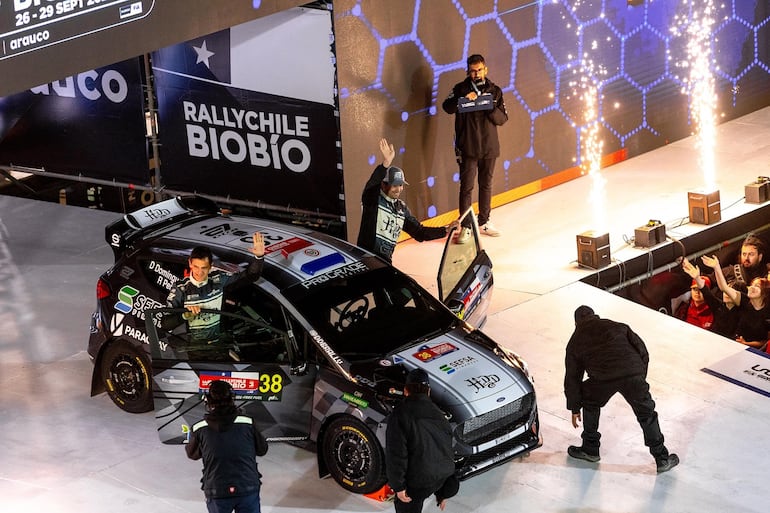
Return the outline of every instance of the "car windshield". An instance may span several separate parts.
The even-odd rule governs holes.
[[[386,354],[400,347],[449,330],[460,321],[435,298],[406,276],[393,268],[384,267],[343,278],[335,278],[309,288],[298,284],[285,292],[288,298],[336,351],[350,360],[369,358]]]

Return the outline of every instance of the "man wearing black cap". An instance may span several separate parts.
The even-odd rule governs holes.
[[[445,500],[456,495],[459,489],[459,482],[455,474],[451,427],[444,414],[429,397],[430,388],[428,374],[423,369],[414,369],[407,374],[404,392],[405,400],[394,409],[388,421],[386,436],[386,469],[389,486],[396,492],[395,509],[397,513],[420,513],[425,499],[434,494],[439,508],[444,511]]]
[[[260,499],[261,475],[258,470],[255,456],[264,456],[268,448],[265,438],[258,430],[252,418],[241,414],[234,401],[234,394],[230,384],[221,380],[214,380],[210,385],[205,398],[208,412],[203,420],[193,425],[188,435],[189,442],[185,447],[187,455],[192,460],[203,459],[202,483],[201,487],[206,498],[207,508],[210,513],[228,513],[235,511],[242,513],[260,513]]]
[[[627,325],[598,317],[590,307],[583,305],[575,310],[575,330],[566,347],[564,389],[568,408],[572,413],[572,426],[578,429],[583,409],[582,446],[568,446],[568,453],[571,457],[592,462],[599,462],[600,434],[598,430],[600,410],[615,393],[620,393],[632,408],[642,429],[645,443],[656,462],[658,473],[668,471],[679,463],[677,454],[670,454],[664,444],[664,437],[660,429],[654,401],[651,397],[646,379],[649,357],[645,344]],[[589,378],[583,381],[584,374]]]
[[[399,199],[406,181],[403,170],[391,165],[395,154],[394,147],[383,138],[379,144],[383,157],[382,164],[377,166],[365,186],[362,195],[362,216],[357,245],[379,255],[391,264],[394,250],[402,229],[419,242],[445,237],[453,226],[460,226],[456,221],[448,226],[436,227],[428,227],[421,224],[412,214],[404,202]]]

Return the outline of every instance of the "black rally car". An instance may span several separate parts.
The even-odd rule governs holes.
[[[528,452],[541,444],[534,387],[524,362],[513,352],[501,346],[472,326],[483,324],[492,288],[491,262],[478,244],[478,228],[471,243],[460,245],[448,238],[439,273],[440,302],[410,278],[378,257],[338,239],[300,227],[246,217],[221,215],[216,205],[201,198],[175,198],[126,215],[106,228],[106,237],[115,252],[116,264],[99,279],[97,310],[93,313],[89,353],[94,358],[93,395],[106,390],[118,406],[133,413],[155,409],[160,439],[165,443],[183,443],[190,427],[206,413],[202,397],[213,379],[229,380],[243,409],[255,418],[268,440],[293,442],[317,449],[320,475],[330,474],[345,488],[362,494],[374,491],[385,483],[383,450],[388,413],[401,398],[406,372],[418,366],[428,371],[432,385],[432,396],[454,426],[457,473],[462,479]],[[164,320],[183,311],[164,308],[170,286],[184,275],[192,246],[208,245],[215,256],[213,267],[232,273],[242,269],[254,258],[248,250],[254,231],[263,233],[267,250],[260,279],[226,288],[221,310],[202,312],[218,318],[218,334],[202,341],[186,323],[170,326]]]

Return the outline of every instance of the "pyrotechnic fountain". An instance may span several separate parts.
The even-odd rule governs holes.
[[[676,17],[677,22],[671,31],[677,36],[687,37],[686,52],[686,59],[677,63],[678,67],[685,69],[686,73],[682,80],[683,84],[682,93],[689,96],[690,114],[694,127],[698,155],[698,164],[703,174],[704,189],[687,193],[690,221],[699,224],[711,224],[721,220],[720,195],[715,183],[715,173],[714,150],[716,142],[716,112],[717,99],[714,76],[712,70],[713,55],[711,45],[715,12],[713,0],[684,0],[684,14]]]
[[[591,179],[591,192],[589,198],[592,210],[595,229],[584,232],[576,236],[579,266],[597,269],[608,265],[611,260],[610,256],[609,235],[606,230],[606,211],[607,211],[605,186],[606,180],[601,172],[601,166],[603,143],[599,136],[601,121],[599,117],[598,97],[600,89],[598,77],[606,72],[602,69],[596,69],[592,61],[585,52],[581,61],[578,80],[570,84],[574,88],[583,105],[583,125],[580,130],[581,156],[580,166],[583,174],[588,174]],[[594,40],[591,44],[591,50],[596,50],[598,43]]]

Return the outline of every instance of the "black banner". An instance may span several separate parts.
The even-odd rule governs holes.
[[[40,168],[53,172],[138,184],[149,184],[149,175],[141,74],[141,60],[137,58],[82,73],[0,99],[0,164]]]
[[[342,216],[345,210],[340,197],[342,190],[342,174],[339,168],[339,132],[333,93],[333,67],[328,28],[321,54],[327,56],[317,75],[300,81],[309,94],[296,90],[296,80],[288,80],[280,66],[283,61],[276,56],[259,33],[264,26],[275,28],[273,22],[259,20],[164,49],[153,54],[153,66],[158,99],[163,185],[168,189],[192,192]],[[304,48],[308,36],[298,37],[294,30],[281,30],[278,47],[295,56],[290,62],[296,67],[299,56],[312,52]],[[330,27],[330,14],[323,12],[324,19],[318,19],[318,12],[298,11],[280,15],[291,18],[287,23],[307,23]]]
[[[301,4],[307,0],[41,0],[0,0],[0,95],[14,94],[30,87],[87,69],[93,69],[157,50],[161,48],[243,23],[256,18],[273,14]]]

